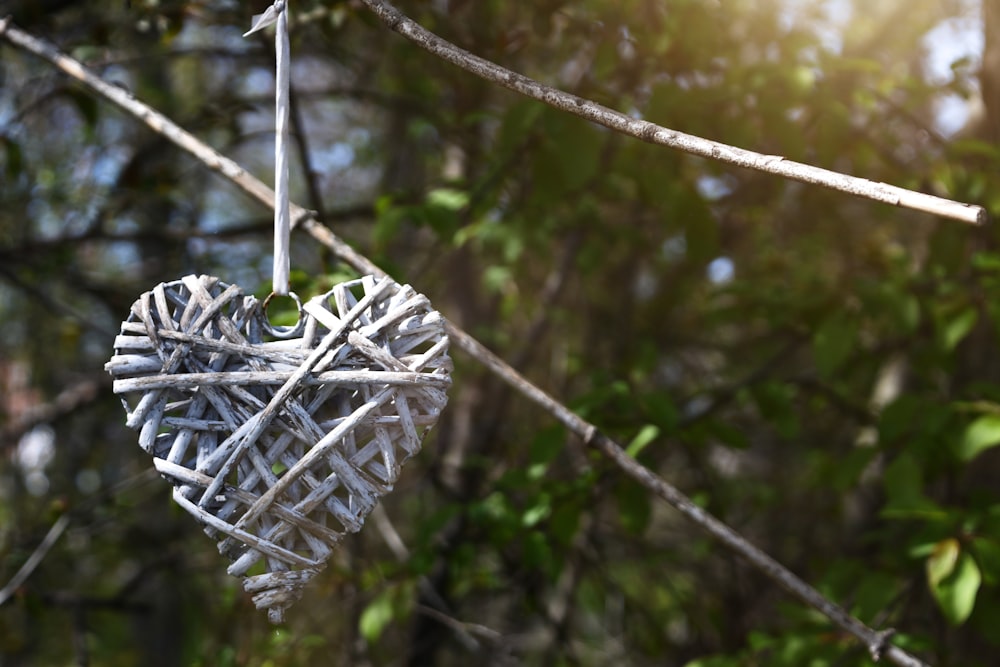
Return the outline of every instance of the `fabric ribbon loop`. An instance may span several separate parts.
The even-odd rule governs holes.
[[[243,36],[248,36],[273,24],[277,26],[275,35],[276,57],[276,121],[275,144],[275,212],[272,293],[279,295],[288,295],[290,287],[290,240],[289,172],[287,143],[289,114],[290,58],[286,0],[278,0],[265,11],[253,17],[251,29]]]
[[[246,37],[275,23],[278,19],[278,15],[284,11],[285,7],[285,0],[277,0],[274,4],[267,8],[263,13],[254,15],[252,19],[251,29],[242,36]]]

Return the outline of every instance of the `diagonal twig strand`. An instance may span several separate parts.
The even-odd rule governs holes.
[[[926,663],[890,642],[891,632],[874,630],[861,622],[721,521],[701,508],[678,489],[630,457],[620,445],[597,428],[528,380],[466,332],[447,321],[446,327],[453,344],[501,378],[514,389],[549,413],[576,435],[610,459],[618,468],[649,491],[667,502],[719,542],[803,603],[816,609],[843,631],[861,642],[876,661],[883,657],[899,667],[926,667]],[[210,169],[221,174],[262,203],[273,209],[275,202],[274,192],[251,174],[121,88],[107,83],[55,47],[12,26],[9,19],[0,19],[0,38],[46,60],[108,100],[141,120],[148,126],[200,160]],[[355,269],[381,277],[388,274],[350,246],[313,217],[312,213],[300,206],[291,203],[291,218],[318,242],[324,245]]]
[[[59,517],[50,529],[31,555],[3,589],[0,589],[0,605],[4,604],[30,576],[42,561],[68,526],[70,521],[70,515],[66,513]]]
[[[433,54],[479,77],[561,110],[638,139],[713,160],[843,192],[883,203],[933,214],[972,224],[983,225],[988,219],[986,210],[980,206],[962,203],[793,161],[778,155],[767,155],[684,133],[633,117],[594,102],[546,85],[473,54],[451,43],[426,29],[384,0],[362,0],[388,27]]]

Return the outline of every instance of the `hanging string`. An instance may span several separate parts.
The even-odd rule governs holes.
[[[290,266],[289,238],[290,234],[288,142],[290,60],[286,0],[277,0],[265,12],[254,16],[251,28],[243,37],[250,35],[276,22],[275,44],[276,52],[276,120],[275,149],[275,202],[274,251],[272,293],[276,295],[288,295]]]

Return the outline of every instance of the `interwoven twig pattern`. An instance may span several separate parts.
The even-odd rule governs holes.
[[[422,436],[435,423],[446,402],[451,370],[443,321],[425,297],[390,280],[368,277],[342,284],[305,304],[298,328],[283,335],[271,331],[259,301],[238,289],[209,276],[188,276],[141,295],[115,342],[115,354],[107,365],[127,412],[127,424],[139,431],[139,445],[153,456],[156,469],[175,485],[174,500],[203,523],[208,534],[219,541],[219,550],[233,561],[228,573],[247,577],[243,585],[274,622],[281,622],[284,610],[300,597],[302,587],[321,569],[342,535],[359,530],[381,496],[390,492],[404,462],[420,449]]]

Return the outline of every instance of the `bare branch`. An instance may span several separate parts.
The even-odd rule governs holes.
[[[15,445],[20,437],[34,427],[40,424],[49,423],[78,410],[81,406],[89,404],[98,398],[98,388],[107,384],[107,376],[104,372],[98,380],[84,380],[65,388],[49,403],[38,404],[33,406],[23,414],[0,427],[0,449]]]
[[[29,295],[39,303],[43,304],[48,310],[60,313],[74,320],[91,330],[109,337],[113,337],[118,333],[77,309],[50,295],[33,283],[23,280],[6,266],[0,266],[0,280],[5,281]]]
[[[461,621],[445,614],[438,610],[425,605],[418,605],[417,609],[420,613],[431,617],[454,631],[461,636],[473,642],[473,646],[477,648],[479,644],[475,641],[474,636],[479,636],[491,644],[498,644],[503,640],[503,636],[495,630],[484,625]]]
[[[70,514],[63,514],[52,526],[31,555],[3,589],[0,589],[0,607],[4,604],[30,576],[42,561],[68,526],[70,519]]]
[[[309,203],[320,219],[327,220],[320,186],[318,180],[318,174],[313,165],[298,95],[294,86],[289,84],[289,104],[292,128],[292,137],[296,144],[307,190]]]
[[[861,641],[876,661],[883,656],[900,667],[924,667],[925,663],[889,642],[889,631],[878,632],[859,621],[721,521],[705,511],[679,490],[629,456],[621,446],[563,404],[529,381],[466,332],[447,321],[446,327],[452,343],[497,375],[517,391],[552,415],[569,430],[606,456],[620,469],[650,492],[663,499],[720,543],[731,550],[803,603],[819,611],[840,629]],[[274,207],[274,192],[249,173],[123,90],[107,83],[55,48],[10,25],[9,18],[0,21],[0,37],[25,50],[46,59],[99,94],[135,116],[269,207]],[[311,236],[357,270],[379,276],[388,275],[370,260],[356,251],[313,217],[312,212],[292,204],[291,215]],[[405,25],[409,31],[420,31],[447,53],[457,52],[470,62],[479,62],[502,73],[507,71],[444,43],[383,3],[364,1],[389,15],[396,30]],[[548,91],[558,99],[565,95],[510,72],[502,75],[528,88]],[[665,132],[673,136],[678,134],[647,123],[638,126],[654,128],[646,139]],[[581,99],[581,107],[600,110],[602,114],[618,114]],[[711,142],[705,142],[723,152],[741,151]],[[953,207],[963,205],[947,202]]]
[[[924,664],[903,650],[891,645],[886,646],[886,637],[863,624],[837,605],[823,597],[819,592],[744,538],[731,528],[701,508],[679,490],[630,457],[620,445],[525,378],[468,334],[449,323],[448,332],[452,342],[514,387],[517,391],[537,404],[551,414],[569,430],[583,438],[587,444],[599,450],[624,472],[649,491],[666,501],[683,515],[795,597],[819,611],[844,631],[861,640],[873,655],[882,654],[895,664],[907,667],[916,667]]]
[[[74,59],[60,52],[54,45],[38,39],[14,27],[9,17],[0,20],[0,36],[16,46],[47,60],[62,71],[145,123],[150,129],[174,143],[198,159],[211,169],[221,174],[234,183],[252,197],[273,209],[274,191],[246,171],[236,163],[210,147],[161,114],[135,99],[131,92],[122,87],[105,81]],[[311,214],[303,208],[292,205],[291,216],[293,223]]]
[[[983,224],[988,220],[984,207],[958,202],[788,160],[782,156],[762,154],[666,128],[628,115],[544,84],[468,52],[427,30],[388,3],[381,0],[362,0],[388,27],[433,54],[486,80],[618,132],[649,142],[725,163],[816,185],[900,207],[921,211],[972,224]]]
[[[479,635],[488,639],[491,644],[498,644],[503,637],[501,633],[484,625],[461,621],[445,612],[449,606],[433,586],[427,575],[420,575],[418,581],[420,591],[435,607],[418,603],[416,608],[419,612],[432,618],[454,631],[460,641],[467,650],[476,651],[480,650],[480,644],[473,635]],[[378,503],[370,515],[387,546],[399,562],[404,563],[410,556],[410,552],[389,518],[383,504]]]

